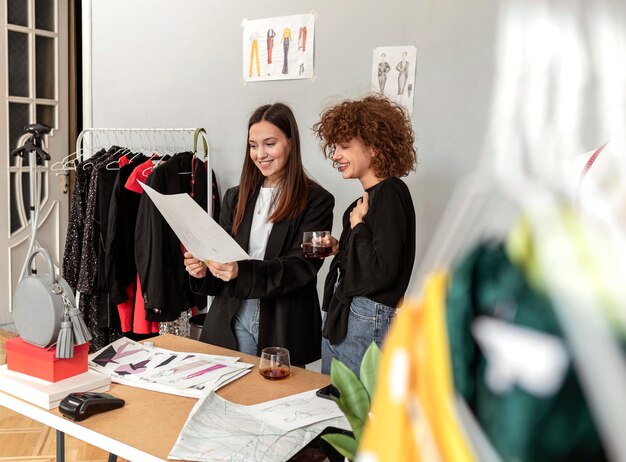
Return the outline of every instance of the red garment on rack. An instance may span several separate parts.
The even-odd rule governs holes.
[[[121,328],[123,333],[132,332],[138,334],[150,334],[159,332],[159,322],[146,321],[146,314],[145,307],[138,275],[136,275],[136,282],[125,288],[129,298],[124,302],[117,305]],[[144,182],[151,172],[154,164],[152,158],[136,166],[124,186],[129,190],[141,194],[143,190],[138,182],[140,181]]]
[[[154,167],[154,155],[150,159],[138,165],[133,171],[129,177],[125,185],[126,188],[139,194],[140,194],[144,191],[138,182],[140,181],[144,184],[152,170],[153,165]]]

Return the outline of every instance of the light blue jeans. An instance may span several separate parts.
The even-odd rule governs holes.
[[[322,373],[329,374],[330,372],[332,358],[338,359],[348,367],[359,377],[361,360],[373,340],[381,348],[390,325],[396,313],[396,308],[381,304],[365,297],[354,297],[351,303],[346,337],[339,344],[331,345],[327,338],[322,338]]]
[[[260,306],[260,299],[244,300],[241,306],[233,318],[233,328],[237,342],[238,347],[238,351],[252,355],[257,355],[259,326]]]

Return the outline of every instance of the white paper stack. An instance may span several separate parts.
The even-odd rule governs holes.
[[[209,391],[217,389],[249,372],[254,365],[240,362],[237,357],[178,352],[155,347],[148,347],[127,338],[121,338],[89,356],[89,366],[94,369],[110,376],[113,382],[155,391],[197,398],[205,396]]]
[[[8,370],[6,365],[1,365],[0,370],[0,390],[48,410],[57,407],[62,399],[71,393],[92,391],[97,392],[105,392],[109,390],[111,381],[110,377],[96,371],[92,370],[55,382],[51,382],[17,372]]]

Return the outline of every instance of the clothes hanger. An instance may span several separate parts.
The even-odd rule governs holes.
[[[197,128],[194,133],[194,137],[193,154],[201,160],[204,161],[209,158],[209,146],[207,138],[206,130],[203,128]],[[197,149],[197,144],[199,136],[201,135],[204,149],[204,157],[199,157]]]
[[[50,167],[50,171],[62,171],[75,170],[75,165],[69,165],[69,160],[75,158],[76,152],[73,152],[64,157],[60,160],[53,163]]]
[[[193,156],[201,160],[202,161],[206,161],[209,157],[209,146],[206,134],[206,130],[203,128],[197,128],[194,133],[193,148]],[[204,150],[204,155],[202,158],[198,153],[198,141],[201,136]],[[180,175],[188,175],[193,174],[192,170],[187,172],[179,172]]]
[[[79,163],[84,168],[94,166],[94,162],[90,159],[94,154],[94,150],[97,154],[98,151],[97,148],[102,146],[99,135],[97,131],[91,132],[92,136],[91,156],[90,156],[89,160],[82,162],[84,155],[84,147],[77,158]]]

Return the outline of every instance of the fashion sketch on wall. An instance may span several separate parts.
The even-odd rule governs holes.
[[[296,15],[243,21],[243,82],[313,78],[314,26],[315,18],[313,14]]]
[[[378,47],[373,50],[373,60],[371,82],[371,91],[385,96],[390,100],[396,102],[405,107],[410,115],[412,115],[413,109],[415,76],[416,68],[417,50],[414,45],[402,46]]]

